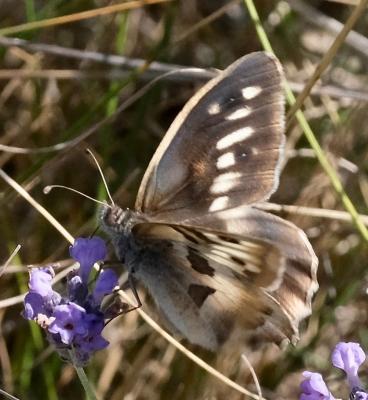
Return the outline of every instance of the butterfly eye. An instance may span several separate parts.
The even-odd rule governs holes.
[[[125,213],[124,210],[117,206],[103,206],[101,210],[101,214],[100,217],[101,221],[107,228],[119,231],[123,221]]]

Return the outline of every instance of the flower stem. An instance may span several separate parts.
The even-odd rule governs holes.
[[[83,368],[81,367],[76,366],[76,365],[73,361],[73,366],[75,369],[77,373],[79,379],[83,387],[86,394],[88,400],[98,400],[98,399],[94,390],[90,383],[86,374]],[[74,355],[73,351],[69,351],[69,353],[71,360],[74,360]]]

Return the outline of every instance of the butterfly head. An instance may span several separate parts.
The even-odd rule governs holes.
[[[123,209],[116,205],[109,205],[105,204],[107,205],[102,206],[100,212],[99,221],[103,230],[109,234],[117,234],[125,232],[129,225],[128,220],[129,222],[132,212],[128,209]]]
[[[110,205],[106,204],[100,208],[99,222],[102,229],[110,238],[115,249],[115,251],[120,261],[124,262],[127,250],[128,250],[131,237],[131,231],[135,221],[136,220],[134,212],[128,209],[123,209],[114,204]]]

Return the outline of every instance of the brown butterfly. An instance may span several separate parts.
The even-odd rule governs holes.
[[[159,309],[174,330],[180,333],[191,342],[212,350],[223,344],[237,325],[278,344],[285,339],[295,341],[298,337],[298,323],[311,313],[311,300],[318,287],[316,276],[318,261],[305,234],[293,224],[257,208],[257,203],[267,200],[278,186],[284,142],[284,101],[282,93],[282,69],[276,57],[264,52],[256,52],[241,58],[201,88],[187,103],[172,124],[155,153],[145,173],[138,194],[134,211],[113,205],[103,207],[100,218],[102,227],[111,238],[118,257],[126,266],[131,276],[143,282],[153,297]]]

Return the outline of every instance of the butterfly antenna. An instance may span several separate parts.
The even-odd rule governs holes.
[[[96,165],[101,177],[106,191],[109,199],[112,205],[115,205],[107,184],[105,177],[99,164],[96,158],[90,149],[87,148],[86,151],[92,158],[94,161]]]
[[[78,194],[84,197],[97,203],[108,207],[111,208],[111,206],[107,204],[108,203],[96,199],[90,196],[75,189],[62,185],[47,185],[49,186],[45,186],[43,190],[44,194],[49,194],[53,188],[60,188],[68,190]]]

